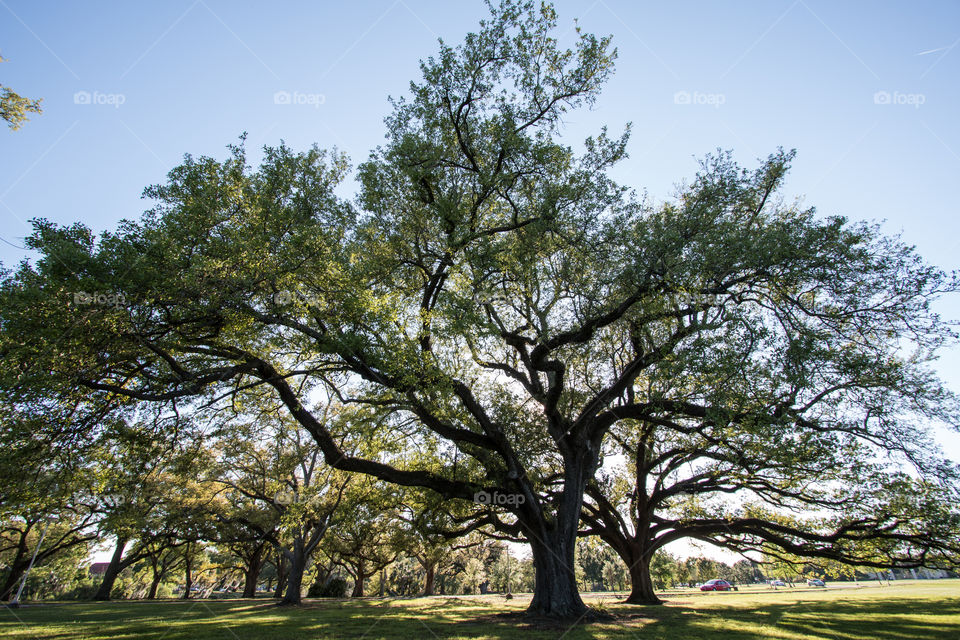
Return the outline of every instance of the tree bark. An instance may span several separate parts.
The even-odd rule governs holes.
[[[260,566],[258,564],[256,567],[248,566],[244,573],[244,581],[242,593],[242,598],[255,598],[260,570]]]
[[[256,598],[256,589],[259,577],[264,561],[263,555],[265,546],[261,545],[251,556],[248,561],[244,571],[244,583],[242,597],[247,598]]]
[[[636,508],[639,514],[633,517],[634,531],[632,535],[622,529],[619,519],[614,519],[609,511],[613,507],[605,500],[601,506],[609,509],[597,519],[599,529],[599,537],[610,546],[627,566],[631,584],[631,592],[625,601],[630,604],[655,605],[663,604],[656,594],[650,572],[650,565],[654,552],[660,547],[650,535],[651,520],[649,506],[646,497],[646,485],[645,476],[639,475],[638,488],[640,495]],[[638,455],[646,455],[643,450]]]
[[[162,580],[162,575],[155,572],[154,573],[148,593],[146,599],[150,600],[154,600],[157,596],[158,588]]]
[[[433,596],[435,591],[435,585],[436,563],[427,563],[425,566],[425,582],[423,596]]]
[[[21,581],[26,570],[29,565],[29,550],[27,544],[28,537],[36,522],[34,521],[26,524],[25,528],[20,533],[16,548],[17,550],[14,558],[9,564],[9,572],[0,591],[0,600],[8,601],[14,597],[17,589],[17,584]]]
[[[655,593],[654,586],[650,574],[650,561],[652,553],[646,550],[640,545],[629,545],[630,552],[627,557],[621,556],[628,566],[631,583],[631,592],[625,602],[631,604],[656,605],[663,604]]]
[[[303,567],[292,563],[287,578],[287,582],[285,594],[280,604],[289,605],[300,605],[302,600],[301,596],[303,572]]]
[[[189,556],[189,548],[187,551],[187,556],[185,559],[185,584],[184,591],[180,599],[190,599],[193,580],[192,579],[192,562]]]
[[[15,588],[18,581],[21,580],[24,570],[17,565],[12,565],[5,581],[2,587],[0,587],[0,600],[7,601],[11,599],[16,589]]]
[[[554,539],[530,541],[535,571],[534,596],[526,612],[531,614],[562,618],[577,618],[586,613],[587,609],[579,594],[575,577],[573,547],[572,539],[563,545],[556,537],[550,536]]]
[[[548,518],[546,513],[533,511],[533,505],[527,505],[532,511],[519,516],[525,536],[530,543],[535,571],[534,595],[527,610],[527,614],[563,619],[582,619],[590,612],[579,594],[575,573],[575,548],[585,487],[585,477],[588,471],[587,452],[579,452],[565,459],[565,474],[563,490],[556,503],[556,518]]]
[[[2,588],[0,599],[6,601],[11,599],[15,594],[17,584],[22,578],[28,564],[25,555],[22,551],[22,545],[18,545],[17,555],[10,564],[9,571]]]
[[[358,570],[356,575],[353,581],[353,591],[350,595],[351,598],[363,598],[363,582],[367,577],[365,573],[361,570]]]
[[[548,518],[543,512],[532,514],[536,516],[531,522],[520,516],[533,557],[533,564],[535,572],[533,594],[527,614],[565,619],[581,619],[590,611],[581,598],[578,590],[574,560],[584,489],[585,462],[580,459],[567,459],[563,491],[556,504],[556,518]]]
[[[282,598],[286,587],[287,579],[287,564],[285,555],[281,552],[278,551],[276,564],[277,572],[277,584],[274,593],[274,598],[278,599]]]
[[[355,579],[355,582],[351,597],[364,597],[364,581],[366,576],[362,573],[358,573]]]
[[[289,561],[289,569],[287,575],[287,585],[285,593],[280,605],[299,605],[302,601],[302,581],[308,558],[303,545],[300,541],[295,540],[292,551],[284,554]]]
[[[121,570],[121,564],[123,553],[127,543],[127,539],[118,539],[115,549],[109,564],[98,589],[94,596],[94,600],[101,601],[106,601],[110,600],[112,591],[116,580]]]
[[[156,554],[148,557],[151,566],[152,574],[151,584],[146,599],[151,600],[156,599],[159,586],[168,572],[170,566],[164,562],[162,555],[165,551],[161,550]]]

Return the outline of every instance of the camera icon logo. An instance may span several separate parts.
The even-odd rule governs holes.
[[[296,501],[296,496],[293,492],[281,490],[275,494],[274,499],[274,503],[278,505],[285,506],[293,505]]]

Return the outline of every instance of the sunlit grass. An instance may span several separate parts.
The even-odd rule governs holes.
[[[530,597],[521,595],[509,600],[496,596],[310,601],[302,608],[279,608],[268,600],[230,600],[44,604],[0,611],[0,637],[12,639],[126,639],[169,640],[206,638],[230,640],[287,639],[501,639],[524,638],[607,639],[620,638],[665,639],[728,638],[802,640],[811,638],[906,640],[960,638],[960,580],[898,582],[882,587],[874,583],[855,589],[747,589],[733,593],[673,592],[664,607],[629,606],[609,594],[587,594],[587,602],[616,617],[616,621],[572,626],[532,622],[499,614],[523,611]]]

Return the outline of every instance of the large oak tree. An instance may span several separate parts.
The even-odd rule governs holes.
[[[821,322],[808,343],[769,357],[817,359],[823,349],[841,349],[853,360],[874,355],[862,345],[903,337],[927,348],[944,336],[927,306],[931,297],[953,285],[903,247],[840,219],[823,219],[772,197],[790,157],[776,153],[744,180],[738,167],[722,158],[705,168],[693,198],[650,208],[607,177],[606,171],[625,155],[627,138],[591,137],[577,153],[560,136],[561,119],[571,108],[592,104],[614,65],[608,39],[577,32],[572,50],[557,45],[553,8],[505,0],[458,48],[441,44],[439,55],[422,62],[422,81],[411,84],[409,98],[395,101],[386,144],[359,167],[360,194],[348,203],[334,193],[348,167],[339,155],[268,147],[258,170],[249,167],[241,144],[226,161],[191,157],[145,194],[159,203],[141,219],[97,238],[80,225],[62,228],[40,220],[28,244],[42,255],[34,264],[24,264],[2,284],[3,352],[26,387],[39,376],[77,383],[104,396],[172,403],[217,402],[252,385],[267,388],[314,438],[329,465],[470,502],[478,492],[504,504],[476,509],[476,521],[530,542],[536,574],[531,613],[579,617],[587,612],[577,591],[573,560],[584,495],[602,462],[604,439],[621,422],[658,419],[670,398],[630,395],[646,371],[683,361],[675,356],[726,339],[750,340],[751,323],[802,317],[813,307]],[[748,408],[768,423],[806,425],[801,395]],[[404,451],[352,453],[340,447],[341,435],[361,430],[382,442],[404,441]],[[320,393],[335,394],[343,404],[363,407],[345,420],[324,421],[314,403]],[[709,421],[711,406],[683,409]]]
[[[776,154],[754,173],[740,170],[725,153],[707,157],[699,175],[653,217],[661,227],[657,237],[687,229],[686,260],[670,269],[684,282],[697,285],[659,299],[660,317],[610,333],[608,347],[595,354],[594,364],[619,377],[670,335],[696,325],[696,336],[673,347],[668,357],[652,362],[623,386],[612,410],[620,419],[609,432],[608,451],[624,460],[620,470],[588,485],[584,532],[602,536],[630,567],[633,588],[629,602],[656,603],[648,566],[655,550],[687,536],[753,555],[791,554],[875,567],[953,567],[960,561],[960,485],[957,466],[944,458],[931,433],[935,425],[955,432],[960,424],[957,399],[935,378],[930,367],[944,341],[953,339],[951,325],[940,321],[929,306],[940,294],[957,291],[956,279],[922,263],[908,246],[879,235],[875,226],[847,224],[839,218],[818,222],[811,212],[775,203],[792,154]],[[591,386],[602,389],[605,378],[597,375]]]

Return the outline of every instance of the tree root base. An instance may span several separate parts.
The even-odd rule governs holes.
[[[566,630],[575,625],[595,623],[609,623],[619,621],[618,617],[609,613],[588,608],[583,613],[569,616],[549,615],[537,612],[523,611],[499,613],[481,617],[481,621],[507,623],[524,626],[531,630]]]

